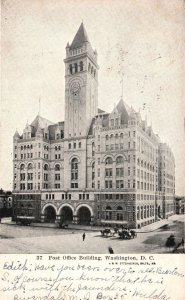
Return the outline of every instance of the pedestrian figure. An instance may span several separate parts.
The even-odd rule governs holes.
[[[84,242],[85,239],[85,235],[86,236],[84,232],[82,236]]]
[[[112,247],[109,246],[108,249],[110,254],[114,254],[114,252],[112,248]]]

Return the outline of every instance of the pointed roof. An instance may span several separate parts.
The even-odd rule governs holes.
[[[70,47],[70,49],[74,49],[79,48],[86,42],[90,42],[89,41],[87,34],[87,33],[83,24],[83,22],[82,22],[74,38]]]
[[[122,97],[120,100],[113,110],[110,114],[110,118],[114,113],[122,115],[121,116],[121,122],[122,124],[126,124],[128,123],[128,119],[132,114],[136,114],[135,113],[134,109],[129,107],[123,100]]]
[[[17,128],[13,137],[16,138],[20,138],[20,136],[18,131]]]
[[[53,125],[54,123],[42,117],[38,114],[34,120],[31,124],[31,126],[35,128],[36,129],[40,128],[39,127],[43,129],[44,128],[48,127],[49,125]]]

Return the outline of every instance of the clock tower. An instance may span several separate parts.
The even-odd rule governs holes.
[[[66,48],[65,69],[65,138],[83,137],[87,136],[93,117],[97,114],[98,104],[98,75],[97,54],[96,50],[93,50],[88,38],[86,31],[82,22],[79,28],[71,44],[72,45],[67,44]]]

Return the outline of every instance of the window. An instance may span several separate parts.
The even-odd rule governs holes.
[[[106,168],[105,171],[105,177],[112,177],[112,168]]]
[[[105,180],[105,188],[107,189],[111,189],[112,187],[112,180]]]
[[[27,176],[28,181],[29,180],[33,180],[33,173],[28,173]]]
[[[60,174],[55,174],[55,180],[60,180]]]
[[[123,177],[124,173],[124,169],[122,168],[116,168],[116,177]]]
[[[116,159],[116,164],[122,164],[124,161],[122,156],[118,156]]]
[[[44,166],[44,170],[47,171],[48,171],[48,165],[46,163]]]
[[[78,66],[76,62],[74,65],[75,74],[76,73],[78,72]]]
[[[28,170],[32,169],[33,167],[31,163],[29,163],[28,166]]]
[[[100,181],[98,181],[97,184],[98,189],[100,189]]]
[[[105,163],[106,165],[114,163],[113,162],[113,161],[111,157],[107,157],[109,158],[106,158]]]
[[[46,173],[44,173],[44,181],[48,181],[48,174]]]
[[[55,166],[55,171],[60,171],[60,166],[61,165],[57,164]]]
[[[69,149],[71,149],[71,143],[69,143],[68,147],[69,145]]]
[[[81,142],[79,142],[79,148],[81,148]]]
[[[27,186],[28,191],[29,190],[33,190],[33,183],[28,183]]]
[[[21,164],[20,169],[23,170],[25,169],[25,165],[23,164]]]
[[[92,181],[94,181],[95,177],[95,163],[93,163],[92,166]]]
[[[21,173],[20,176],[20,180],[23,181],[25,180],[25,173]]]
[[[80,65],[80,71],[83,71],[83,62],[81,60]]]
[[[71,162],[71,179],[72,181],[77,181],[78,179],[78,162],[77,158],[73,158]],[[76,182],[75,183],[71,183],[71,188],[76,188],[78,187],[78,183]]]
[[[72,65],[72,64],[69,65],[70,74],[72,74],[72,68],[73,70]]]
[[[116,180],[116,187],[117,189],[124,188],[124,184],[123,180]]]

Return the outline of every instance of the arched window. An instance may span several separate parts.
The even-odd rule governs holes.
[[[116,159],[116,164],[121,164],[125,161],[124,160],[122,156],[118,156]]]
[[[105,161],[105,163],[106,165],[114,163],[113,162],[113,161],[111,157],[107,157]]]
[[[61,165],[57,164],[55,166],[55,171],[60,171],[60,166]]]
[[[72,68],[73,70],[72,65],[72,64],[69,65],[70,74],[72,74]]]
[[[20,169],[20,170],[24,170],[25,169],[25,165],[23,164],[21,164]]]
[[[106,206],[106,210],[112,210],[111,206]]]
[[[46,163],[44,166],[44,170],[47,171],[48,171],[48,165]]]
[[[121,133],[120,136],[121,139],[123,139],[123,133]]]
[[[107,134],[106,136],[106,140],[109,140],[109,136]]]
[[[92,65],[91,70],[91,74],[93,74],[94,69]]]
[[[79,72],[78,71],[78,66],[76,62],[74,65],[75,73]]]
[[[81,60],[80,65],[80,71],[83,71],[83,62]]]
[[[71,162],[71,182],[72,180],[71,184],[71,188],[78,188],[78,182],[77,184],[78,178],[78,160],[77,158],[73,158]]]
[[[118,205],[117,210],[123,210],[123,209],[120,205],[119,207]]]
[[[33,167],[31,163],[29,163],[28,166],[28,170],[33,169]]]

